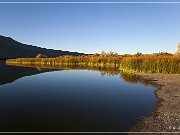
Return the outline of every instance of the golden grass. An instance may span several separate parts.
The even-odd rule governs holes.
[[[96,68],[103,67],[110,68],[112,69],[125,71],[132,72],[139,72],[160,73],[168,73],[179,74],[180,72],[180,55],[152,55],[132,56],[125,56],[127,57],[115,55],[117,56],[102,55],[104,56],[99,55],[99,56],[94,55],[91,55],[87,56],[64,56],[53,58],[26,58],[10,59],[5,62],[8,64],[29,65],[44,65],[57,66],[55,67],[62,65],[72,65],[90,67],[98,67]]]

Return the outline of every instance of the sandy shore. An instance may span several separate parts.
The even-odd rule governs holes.
[[[180,132],[180,75],[164,74],[152,74],[138,73],[145,79],[155,80],[153,81],[157,87],[156,95],[158,99],[156,106],[154,109],[154,110],[150,116],[141,118],[140,122],[130,131],[137,132]]]

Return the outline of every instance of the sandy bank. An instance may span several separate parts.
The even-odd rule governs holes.
[[[153,74],[137,73],[140,75],[145,79],[147,79],[154,80],[154,81],[157,86],[156,97],[157,95],[158,100],[153,112],[150,117],[143,117],[140,121],[131,131],[136,132],[180,132],[180,75],[164,74]]]

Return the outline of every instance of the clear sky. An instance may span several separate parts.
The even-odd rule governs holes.
[[[103,51],[115,51],[121,54],[129,53],[133,54],[139,52],[145,53],[162,52],[168,52],[175,53],[178,42],[180,42],[180,4],[4,4],[0,3],[0,35],[9,36],[20,42],[39,46],[49,48],[72,51],[75,51],[87,53],[94,53]],[[16,0],[8,0],[12,2]],[[136,0],[128,0],[132,2]],[[46,0],[38,0],[41,1],[48,1]],[[158,0],[161,1],[168,1],[166,0]]]

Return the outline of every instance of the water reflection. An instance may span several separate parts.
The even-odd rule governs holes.
[[[37,66],[31,65],[27,67],[22,67],[3,65],[2,63],[0,70],[1,84],[6,84],[0,86],[0,131],[52,131],[71,132],[75,131],[104,132],[109,131],[113,132],[120,131],[129,131],[131,127],[135,125],[140,117],[141,116],[149,115],[153,109],[156,101],[153,87],[140,84],[141,80],[140,78],[131,74],[119,73],[118,71],[114,71],[107,68],[104,69],[100,68],[91,68],[66,66],[56,67],[45,67],[41,65]],[[50,71],[56,71],[54,72],[48,72]],[[138,83],[135,86],[134,83]],[[99,72],[94,72],[95,70]]]
[[[128,83],[141,83],[145,85],[154,85],[152,81],[153,80],[147,80],[138,75],[132,73],[128,73],[120,71],[115,70],[111,68],[105,67],[92,67],[69,65],[60,65],[56,66],[50,65],[31,65],[13,64],[8,65],[4,64],[1,64],[0,67],[3,67],[0,69],[0,73],[5,71],[2,69],[6,69],[6,71],[3,75],[3,72],[0,77],[6,80],[1,80],[0,81],[0,85],[2,85],[4,81],[4,84],[8,82],[11,82],[19,78],[26,76],[28,76],[42,73],[47,72],[61,70],[91,70],[100,72],[101,76],[105,76],[106,75],[111,76],[120,75],[121,78]],[[22,72],[19,72],[20,71]]]

